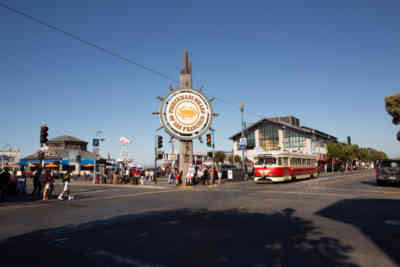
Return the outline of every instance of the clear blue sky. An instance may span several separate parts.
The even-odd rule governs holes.
[[[177,80],[183,64],[183,52],[188,49],[193,65],[193,87],[198,88],[204,84],[206,94],[225,100],[214,102],[214,109],[221,115],[214,121],[217,149],[232,150],[232,142],[227,138],[240,129],[239,103],[245,103],[245,117],[248,122],[254,122],[264,116],[291,115],[299,117],[302,125],[313,127],[336,136],[342,141],[349,135],[354,143],[383,150],[391,156],[400,156],[400,144],[394,139],[398,128],[393,126],[384,106],[384,96],[400,92],[400,18],[400,1],[281,1],[275,4],[270,1],[111,1],[107,0],[85,1],[54,1],[2,0],[2,2],[140,63],[151,67]],[[154,97],[168,93],[168,84],[177,84],[101,52],[0,7],[0,28],[1,118],[0,145],[11,144],[20,149],[24,155],[32,153],[39,147],[39,127],[42,122],[49,124],[49,136],[70,135],[89,141],[99,129],[105,132],[106,140],[102,145],[102,152],[110,152],[118,158],[120,149],[119,138],[124,135],[133,141],[128,150],[138,161],[150,164],[153,158],[155,129],[160,126],[158,118],[150,113],[159,109],[159,101]],[[207,148],[196,141],[195,149],[203,151]]]

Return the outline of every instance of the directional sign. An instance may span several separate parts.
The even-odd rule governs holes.
[[[240,138],[239,143],[239,150],[245,150],[247,145],[247,139],[245,138]]]

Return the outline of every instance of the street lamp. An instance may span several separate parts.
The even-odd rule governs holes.
[[[244,108],[244,104],[240,104],[241,118],[242,130],[241,135],[242,143],[244,140],[244,120],[243,116]],[[245,167],[245,158],[244,147],[240,150],[242,150],[242,167],[245,181],[246,179],[247,181],[247,173]]]

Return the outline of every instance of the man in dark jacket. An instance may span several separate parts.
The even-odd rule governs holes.
[[[4,201],[7,189],[10,182],[10,175],[7,169],[1,169],[0,172],[0,195],[1,193],[0,201]]]
[[[35,173],[33,177],[33,184],[34,188],[32,192],[32,195],[36,194],[41,195],[42,188],[40,180],[41,173],[41,169],[39,168]]]

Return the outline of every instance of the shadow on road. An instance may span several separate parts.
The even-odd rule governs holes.
[[[338,221],[347,223],[357,227],[389,256],[393,260],[399,265],[400,261],[400,200],[380,199],[352,199],[350,200],[341,200],[332,205],[317,212],[316,214],[325,217]]]
[[[288,209],[272,214],[251,213],[244,210],[233,210],[215,211],[182,209],[168,211],[144,213],[140,215],[127,215],[108,220],[102,220],[76,226],[67,226],[60,228],[42,230],[7,239],[0,243],[0,251],[2,251],[2,263],[7,262],[6,266],[86,266],[260,266],[343,266],[354,267],[359,266],[349,262],[348,254],[353,248],[344,245],[334,238],[322,236],[312,222],[295,216],[295,210]]]

